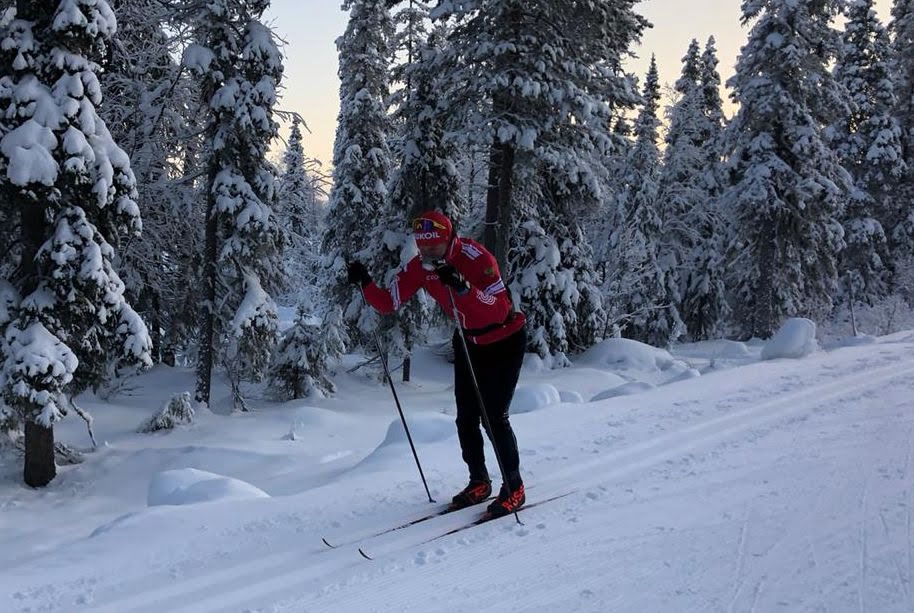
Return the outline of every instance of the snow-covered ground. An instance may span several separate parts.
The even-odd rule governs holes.
[[[521,511],[522,526],[510,517],[427,542],[469,519],[476,510],[459,512],[376,538],[359,538],[434,508],[427,499],[387,388],[358,372],[339,376],[340,393],[327,400],[278,404],[252,398],[252,414],[197,413],[195,424],[164,433],[136,434],[136,428],[174,394],[193,388],[192,372],[158,367],[109,404],[86,398],[101,446],[81,465],[65,467],[50,487],[36,492],[20,485],[19,463],[7,456],[0,468],[0,611],[210,612],[523,611],[564,612],[808,611],[914,612],[914,332],[816,349],[799,325],[776,344],[717,342],[680,346],[671,355],[626,341],[612,340],[579,357],[573,368],[549,372],[528,359],[513,412],[530,503],[570,491],[568,496]],[[445,502],[466,480],[454,429],[449,365],[429,350],[417,356],[413,383],[397,387],[434,497]],[[86,447],[85,424],[71,417],[57,428],[59,440]],[[230,405],[224,385],[213,409]],[[360,546],[375,558],[368,562],[357,553]],[[331,551],[320,538],[342,544]]]

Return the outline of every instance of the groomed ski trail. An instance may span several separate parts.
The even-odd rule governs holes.
[[[360,583],[395,572],[405,582],[400,564],[384,557],[401,553],[451,525],[446,521],[431,520],[415,530],[407,529],[388,540],[382,539],[372,547],[373,563],[361,559],[354,548],[325,551],[320,565],[312,569],[299,565],[320,546],[303,537],[300,543],[252,561],[245,561],[151,589],[141,585],[133,592],[128,584],[118,586],[119,597],[97,601],[91,610],[109,613],[236,611],[257,609],[268,603],[289,603],[291,611],[307,611],[328,606],[327,595],[342,590],[346,584]],[[847,373],[831,372],[826,364],[810,386],[786,392],[713,418],[692,423],[549,474],[548,479],[538,481],[538,495],[547,497],[571,482],[580,490],[602,491],[616,481],[728,441],[742,433],[759,430],[798,416],[808,415],[832,401],[859,396],[896,380],[909,380],[914,373],[914,362],[897,360],[897,355],[884,359],[889,364]],[[564,500],[560,506],[532,510],[525,518],[526,528],[503,523],[484,525],[458,537],[461,547],[447,549],[443,544],[418,553],[407,583],[422,581],[423,574],[434,572],[434,564],[424,563],[437,552],[448,552],[450,563],[473,565],[472,560],[481,555],[491,555],[490,540],[508,531],[523,536],[538,532],[544,540],[552,520],[575,508],[586,507],[588,496],[580,495]],[[407,585],[389,590],[384,609],[410,610]],[[356,604],[362,596],[335,593],[334,608],[345,603]],[[737,587],[734,601],[744,591]],[[754,589],[762,589],[763,580],[759,580]]]

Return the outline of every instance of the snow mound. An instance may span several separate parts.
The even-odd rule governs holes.
[[[367,470],[373,472],[390,469],[393,462],[399,465],[410,456],[409,442],[401,421],[398,417],[390,422],[384,440],[355,466],[353,470]],[[406,415],[406,419],[413,442],[417,447],[445,440],[455,435],[456,431],[453,417],[438,413],[416,413]]]
[[[631,339],[612,338],[599,343],[582,354],[579,362],[613,368],[644,371],[665,371],[682,364],[666,351]]]
[[[418,413],[406,416],[407,423],[414,443],[432,443],[444,440],[456,434],[453,418],[439,413]],[[409,444],[400,418],[396,418],[389,424],[385,438],[378,448],[380,449],[394,445]]]
[[[818,344],[816,340],[816,325],[813,321],[803,318],[791,318],[786,321],[775,335],[766,343],[761,352],[761,360],[768,360],[782,358],[803,358],[818,350]]]
[[[645,382],[633,381],[604,391],[597,394],[591,398],[591,402],[609,399],[614,397],[632,395],[655,389],[657,386]]]
[[[559,393],[561,402],[569,404],[577,404],[584,403],[583,395],[576,391],[566,390],[560,390]]]
[[[285,440],[298,440],[308,433],[317,431],[321,429],[332,428],[335,423],[339,421],[339,416],[332,411],[325,409],[309,406],[300,406],[295,408],[292,412],[289,429],[288,433],[282,438]]]
[[[154,475],[150,482],[147,495],[147,506],[176,505],[185,505],[222,500],[234,500],[270,497],[267,493],[244,481],[192,468],[162,471]]]
[[[509,412],[512,414],[529,413],[551,405],[562,403],[562,399],[560,394],[556,387],[547,383],[538,383],[534,384],[524,385],[517,388],[511,403]]]

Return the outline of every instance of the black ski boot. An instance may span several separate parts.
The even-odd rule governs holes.
[[[449,508],[455,510],[478,504],[484,502],[492,493],[491,481],[487,480],[471,480],[467,486],[453,498]]]
[[[516,489],[510,490],[507,485],[503,484],[501,488],[498,497],[487,507],[487,514],[491,517],[499,517],[513,513],[525,504],[525,494],[524,485],[521,483]]]

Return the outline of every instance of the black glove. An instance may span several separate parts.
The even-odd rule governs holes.
[[[462,294],[470,290],[470,286],[462,274],[452,265],[445,262],[441,262],[436,266],[435,271],[439,277],[442,283],[456,290],[458,294]]]
[[[366,267],[361,262],[353,261],[348,264],[347,271],[347,278],[349,283],[358,284],[362,287],[364,287],[372,281],[371,277]]]

